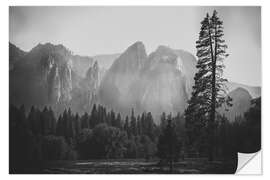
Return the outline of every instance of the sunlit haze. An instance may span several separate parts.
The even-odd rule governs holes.
[[[201,21],[208,11],[210,14],[215,9],[217,10],[221,19],[224,23],[224,37],[227,43],[230,56],[225,61],[226,68],[224,72],[226,77],[231,81],[251,85],[261,86],[261,7],[175,7],[10,7],[9,17],[10,27],[9,34],[10,41],[23,50],[28,51],[39,43],[43,43],[50,42],[54,44],[62,44],[68,48],[76,54],[90,56],[100,54],[121,53],[129,46],[137,41],[142,41],[145,45],[148,54],[154,50],[160,45],[166,45],[172,48],[187,50],[195,55],[195,41],[197,40]]]

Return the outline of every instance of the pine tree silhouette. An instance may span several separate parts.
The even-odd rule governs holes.
[[[196,66],[198,70],[194,77],[195,83],[193,87],[192,97],[188,102],[188,107],[185,112],[186,123],[187,133],[189,137],[189,144],[194,145],[197,139],[205,129],[204,130],[205,126],[207,131],[207,136],[209,156],[209,160],[212,161],[213,159],[215,118],[216,116],[216,109],[223,104],[227,106],[231,106],[230,102],[231,98],[227,96],[225,84],[228,80],[222,77],[223,73],[224,66],[223,61],[228,55],[226,52],[227,46],[223,37],[224,36],[223,29],[223,23],[217,15],[217,11],[215,9],[211,18],[210,18],[208,12],[204,19],[201,23],[201,29],[199,34],[199,38],[196,42],[197,53],[198,61]]]

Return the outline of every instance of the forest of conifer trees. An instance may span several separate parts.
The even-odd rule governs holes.
[[[43,162],[61,160],[77,160],[100,159],[131,159],[158,160],[161,165],[168,165],[171,161],[175,162],[183,160],[187,158],[202,158],[207,156],[207,138],[203,136],[196,138],[200,141],[197,145],[189,144],[184,118],[179,114],[175,116],[168,114],[162,113],[159,124],[154,123],[153,117],[150,112],[141,114],[136,117],[132,108],[130,116],[122,117],[120,114],[113,111],[109,111],[101,105],[94,105],[90,114],[86,113],[82,115],[74,114],[70,109],[66,110],[56,118],[54,111],[49,106],[41,110],[33,106],[27,114],[24,106],[18,107],[10,105],[10,172],[24,173],[26,166],[33,167],[40,166]],[[232,124],[223,116],[217,116],[217,120],[215,126],[215,158],[221,160],[229,160],[236,159],[236,152],[251,152],[260,149],[260,98],[253,101],[254,106],[242,117],[237,117]]]

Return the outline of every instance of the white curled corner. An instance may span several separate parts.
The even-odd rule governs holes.
[[[238,160],[237,169],[235,173],[237,174],[244,175],[258,175],[262,174],[261,157],[261,151],[259,151],[255,153],[238,153]]]

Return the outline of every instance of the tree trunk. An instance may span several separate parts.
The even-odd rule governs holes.
[[[213,131],[215,119],[215,110],[216,104],[215,106],[216,98],[216,62],[216,52],[214,56],[212,44],[212,36],[209,27],[210,48],[211,52],[212,68],[212,77],[211,84],[212,82],[211,101],[211,106],[209,123],[208,127],[209,139],[209,157],[209,161],[213,161],[214,141],[213,142],[214,135],[214,131]],[[215,41],[215,53],[216,51],[216,39]]]

